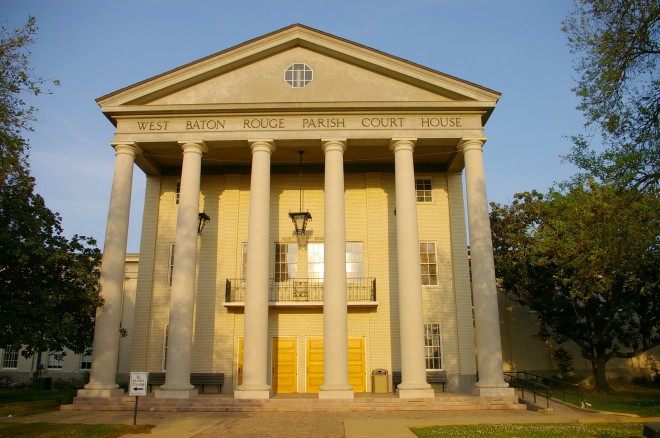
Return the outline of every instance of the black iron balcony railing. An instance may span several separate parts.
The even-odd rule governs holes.
[[[280,281],[274,278],[270,279],[269,301],[277,303],[297,302],[304,303],[323,303],[323,279],[316,278],[298,279],[292,279]],[[347,278],[347,302],[376,302],[376,278],[363,277],[365,278]],[[225,299],[226,303],[242,303],[245,299],[245,292],[246,288],[244,279],[227,279],[226,284]]]

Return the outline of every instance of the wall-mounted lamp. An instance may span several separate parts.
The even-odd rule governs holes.
[[[205,226],[212,219],[204,212],[200,212],[199,214],[198,231],[198,235],[202,236],[202,232]]]

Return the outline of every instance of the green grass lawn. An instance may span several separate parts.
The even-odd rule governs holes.
[[[64,437],[71,438],[113,438],[128,434],[136,434],[149,433],[153,426],[147,425],[139,425],[135,426],[118,424],[110,425],[105,424],[99,425],[75,424],[32,423],[31,423],[0,423],[0,437],[58,438]]]
[[[105,424],[97,425],[75,424],[33,423],[0,422],[0,438],[9,437],[54,438],[64,437],[79,438],[113,438],[128,434],[134,434],[149,433],[153,426],[149,425],[132,426],[128,425],[109,425]],[[0,417],[20,417],[58,410],[61,404],[70,404],[76,393],[76,390],[48,391],[32,391],[25,389],[18,390],[14,389],[1,389],[0,394]]]
[[[6,417],[11,416],[16,417],[42,413],[59,409],[60,404],[70,404],[76,393],[76,390],[48,391],[31,391],[27,389],[22,389],[18,390],[14,389],[2,389],[0,392],[0,417]]]
[[[615,393],[611,394],[604,394],[593,392],[589,392],[585,393],[585,397],[592,409],[615,412],[619,412],[636,414],[642,417],[660,416],[660,387],[646,387],[626,385],[627,386],[614,386]]]
[[[473,425],[439,426],[424,428],[415,428],[411,429],[416,436],[421,438],[450,437],[478,437],[501,438],[526,438],[530,437],[539,438],[564,438],[569,437],[573,438],[594,437],[604,438],[609,437],[643,437],[643,424],[616,424],[533,424]]]

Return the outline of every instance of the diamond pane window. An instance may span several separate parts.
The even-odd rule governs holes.
[[[301,88],[306,86],[312,81],[313,77],[313,72],[310,67],[303,63],[294,63],[287,68],[284,73],[284,79],[291,87],[296,88]]]

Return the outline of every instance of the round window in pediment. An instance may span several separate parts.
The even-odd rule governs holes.
[[[310,67],[303,63],[294,63],[287,68],[284,73],[284,79],[291,87],[296,88],[301,88],[307,86],[312,80],[313,76],[313,72]]]

